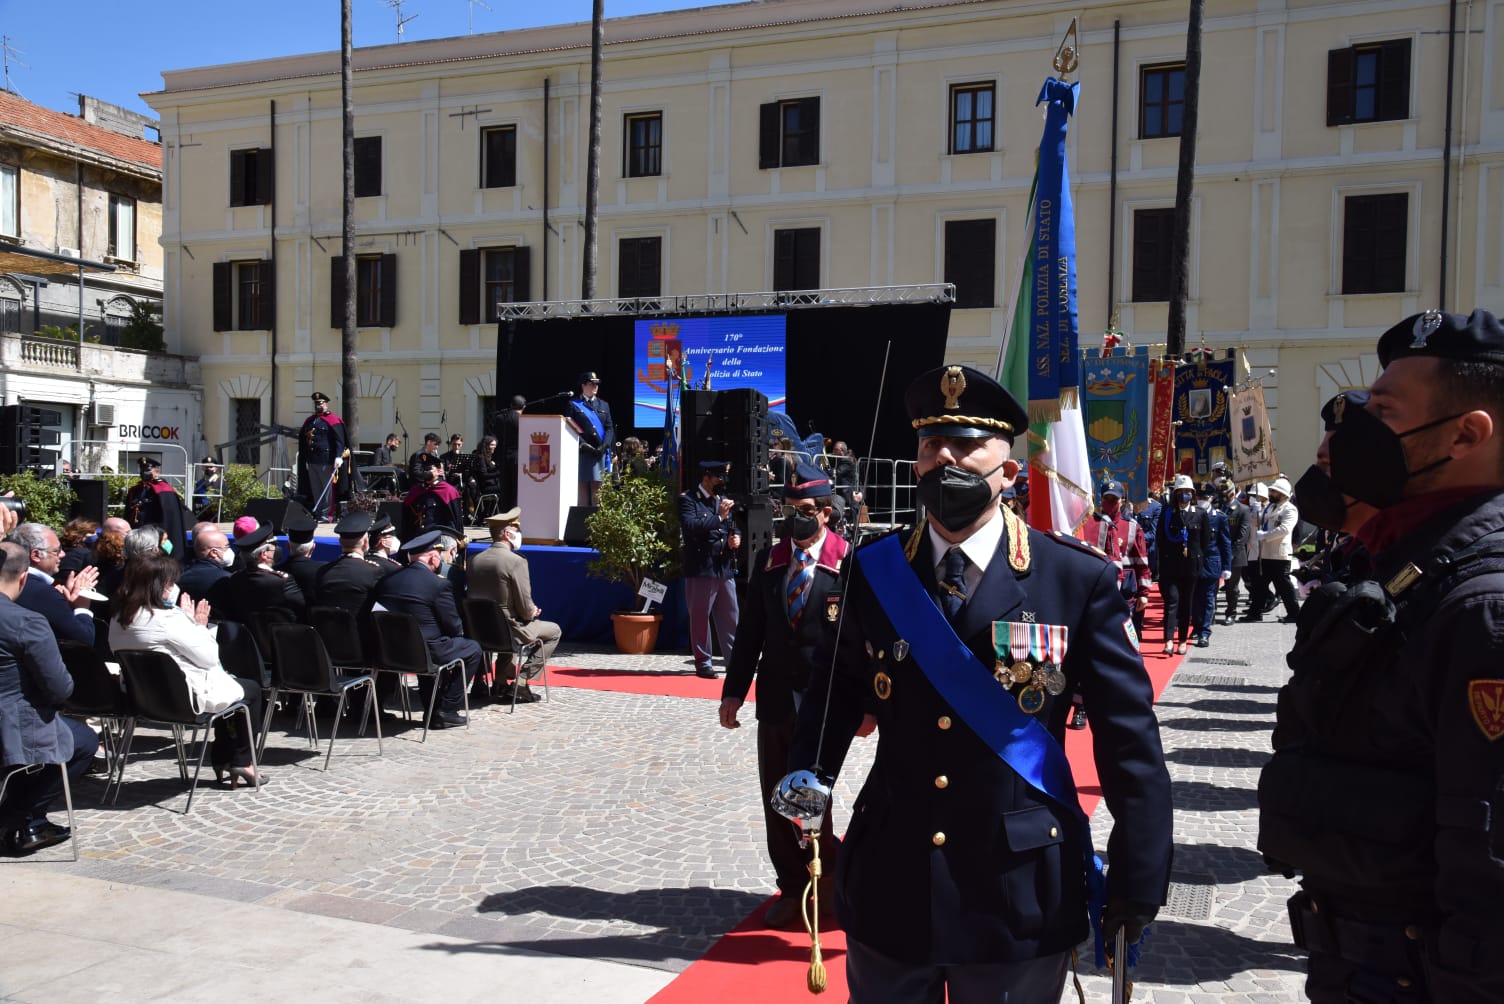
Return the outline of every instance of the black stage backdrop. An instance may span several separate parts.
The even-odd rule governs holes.
[[[915,304],[805,308],[786,312],[786,412],[804,436],[811,428],[827,437],[846,440],[857,455],[868,455],[875,407],[880,408],[871,456],[902,459],[914,456],[914,434],[902,405],[903,392],[916,374],[944,363],[950,304]],[[619,439],[634,433],[654,445],[662,441],[662,427],[632,428],[633,314],[505,321],[499,324],[495,388],[499,407],[516,394],[540,403],[527,409],[533,413],[557,410],[540,400],[573,390],[580,371],[594,368],[602,378],[600,394],[611,405]],[[877,400],[886,352],[888,372],[880,406]]]

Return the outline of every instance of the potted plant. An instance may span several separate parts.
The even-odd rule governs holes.
[[[599,554],[589,565],[591,575],[628,585],[636,596],[646,578],[663,583],[679,574],[679,526],[674,494],[667,480],[655,474],[608,478],[601,488],[598,509],[585,520],[589,543]],[[640,610],[622,610],[612,614],[618,649],[626,654],[641,654],[653,651],[663,614],[650,610],[650,601]]]

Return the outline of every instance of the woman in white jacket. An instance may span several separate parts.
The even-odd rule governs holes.
[[[207,627],[209,608],[207,602],[194,603],[176,587],[181,565],[174,559],[161,553],[135,556],[125,565],[123,582],[114,597],[118,613],[110,622],[110,645],[113,650],[154,650],[170,654],[185,677],[196,712],[217,712],[244,698],[250,708],[253,721],[260,720],[261,689],[258,682],[229,675],[221,666],[217,642]],[[252,772],[251,744],[255,738],[247,733],[238,715],[216,721],[211,757],[217,779],[229,776],[232,789],[242,781],[254,787],[267,779]]]
[[[1280,477],[1267,487],[1270,501],[1259,515],[1255,528],[1255,541],[1250,550],[1257,553],[1259,568],[1257,580],[1250,586],[1250,605],[1248,614],[1240,620],[1247,622],[1260,621],[1271,587],[1283,603],[1287,622],[1294,623],[1299,610],[1299,602],[1290,574],[1294,531],[1299,518],[1296,506],[1289,500],[1293,490],[1287,478]]]

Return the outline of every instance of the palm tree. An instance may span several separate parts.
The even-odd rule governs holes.
[[[591,85],[589,137],[587,169],[587,181],[582,279],[582,298],[588,300],[596,296],[598,191],[600,182],[600,165],[604,28],[604,0],[593,0],[592,22]]]
[[[1170,296],[1166,353],[1171,359],[1180,356],[1185,351],[1186,333],[1185,305],[1188,293],[1190,226],[1190,214],[1196,152],[1196,137],[1199,106],[1199,81],[1201,66],[1201,42],[1204,0],[1191,0],[1186,48],[1184,98],[1173,231]]]
[[[343,164],[342,261],[344,273],[344,308],[341,338],[341,413],[346,426],[347,443],[358,444],[358,406],[356,329],[357,273],[353,244],[354,218],[354,125],[352,51],[352,0],[342,0],[342,41],[341,64]]]

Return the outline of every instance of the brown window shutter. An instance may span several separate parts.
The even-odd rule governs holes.
[[[344,325],[345,287],[344,262],[343,256],[332,256],[331,261],[330,292],[330,327],[342,330]]]
[[[381,256],[381,282],[378,327],[395,327],[397,312],[397,257],[394,253]]]
[[[776,102],[761,105],[759,109],[759,169],[772,169],[780,166],[780,121],[779,106]]]
[[[800,129],[803,134],[800,146],[801,162],[805,164],[818,164],[820,160],[819,142],[820,134],[820,99],[816,97],[801,99],[799,113]]]
[[[532,298],[530,287],[530,247],[520,246],[513,249],[513,302],[529,302]]]
[[[212,265],[213,330],[218,331],[233,330],[232,309],[233,298],[231,285],[234,266],[227,262],[217,262]]]
[[[1408,118],[1410,113],[1410,68],[1411,40],[1407,38],[1386,42],[1381,47],[1379,61],[1379,80],[1377,116],[1381,119],[1392,120]]]
[[[1327,97],[1327,126],[1334,126],[1351,122],[1353,114],[1353,93],[1355,54],[1352,48],[1328,51]]]
[[[259,265],[259,302],[260,316],[263,326],[268,330],[276,328],[275,268],[272,260],[262,260]]]
[[[263,148],[257,151],[256,166],[257,174],[256,185],[257,204],[266,205],[272,204],[274,152],[272,148]]]
[[[230,156],[229,205],[233,207],[245,205],[245,156],[243,151],[231,151]]]
[[[462,325],[480,324],[480,263],[481,253],[478,249],[460,250],[459,267],[459,286],[458,323]]]

